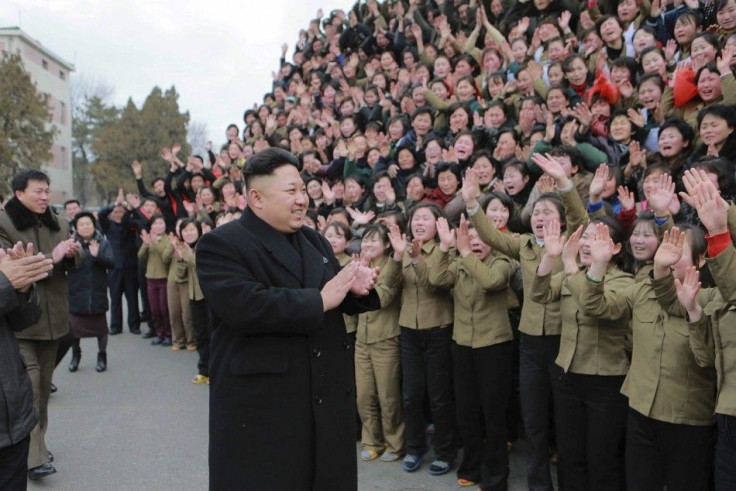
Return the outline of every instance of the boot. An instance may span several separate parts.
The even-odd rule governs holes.
[[[70,372],[76,372],[78,368],[79,364],[81,360],[81,353],[82,355],[81,349],[73,349],[72,352],[72,358],[68,367]]]
[[[107,359],[106,352],[99,352],[98,355],[96,370],[98,372],[102,372],[106,371],[107,365]]]

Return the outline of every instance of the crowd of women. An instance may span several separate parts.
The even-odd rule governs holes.
[[[508,454],[521,426],[528,451],[527,476],[529,489],[551,489],[550,448],[556,449],[559,489],[736,489],[736,355],[732,330],[736,225],[734,161],[736,157],[736,0],[618,0],[576,2],[572,0],[400,0],[382,3],[370,0],[344,12],[321,13],[301,32],[290,62],[284,44],[281,65],[262,104],[244,112],[244,129],[230,124],[223,147],[180,163],[177,146],[162,152],[172,171],[134,206],[151,223],[137,257],[145,261],[153,320],[162,345],[172,337],[166,321],[166,284],[189,280],[177,298],[190,299],[196,326],[206,325],[206,310],[196,284],[193,247],[204,228],[234,217],[245,207],[241,170],[252,155],[269,146],[283,146],[299,156],[310,201],[307,223],[322,232],[343,264],[360,253],[381,270],[376,286],[383,308],[344,319],[355,348],[355,371],[363,460],[401,461],[406,472],[418,471],[431,445],[430,474],[446,474],[457,464],[458,485],[505,490],[508,476]],[[174,331],[174,346],[186,346],[192,339]]]

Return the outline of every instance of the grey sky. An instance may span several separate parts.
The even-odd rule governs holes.
[[[234,122],[242,126],[242,110],[262,100],[262,96],[270,87],[271,72],[277,69],[281,43],[288,42],[291,55],[300,28],[305,28],[320,6],[327,13],[336,8],[348,9],[355,0],[243,0],[239,1],[209,0],[159,0],[114,2],[93,0],[5,0],[0,3],[0,26],[16,26],[20,23],[23,30],[58,55],[76,64],[76,76],[103,80],[113,87],[115,105],[123,105],[130,96],[138,106],[155,85],[165,88],[175,85],[180,96],[180,108],[190,111],[192,120],[206,123],[210,139],[216,144],[223,141],[226,124]]]

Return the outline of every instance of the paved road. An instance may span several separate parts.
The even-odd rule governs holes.
[[[52,396],[49,406],[50,424],[46,443],[54,454],[57,473],[38,483],[31,483],[29,489],[89,491],[108,490],[207,490],[207,429],[208,411],[206,386],[195,386],[188,382],[196,371],[196,353],[150,346],[148,340],[126,333],[111,337],[108,349],[108,371],[99,375],[95,370],[96,356],[96,340],[82,339],[83,356],[79,371],[73,374],[66,369],[70,356],[65,359],[55,373],[54,381],[60,390]],[[459,489],[454,472],[442,477],[432,477],[427,471],[428,461],[414,475],[403,472],[399,463],[359,462],[360,490],[438,490]],[[523,471],[523,453],[518,450],[512,453],[511,490],[525,490]]]

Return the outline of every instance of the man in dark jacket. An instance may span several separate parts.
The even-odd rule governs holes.
[[[328,242],[314,230],[302,225],[309,200],[296,157],[282,149],[269,148],[249,159],[244,174],[249,205],[240,220],[230,222],[204,235],[197,246],[196,260],[201,289],[213,314],[210,367],[210,489],[259,489],[299,491],[312,490],[348,491],[357,489],[357,467],[355,451],[355,398],[353,365],[342,314],[380,308],[378,297],[372,289],[377,271],[352,263],[341,270]]]
[[[20,331],[36,323],[40,319],[41,313],[39,298],[35,289],[31,289],[34,282],[46,278],[53,267],[52,261],[41,254],[33,255],[31,250],[16,246],[7,257],[5,250],[0,247],[0,489],[25,490],[27,482],[27,463],[31,430],[36,426],[38,419],[34,409],[32,385],[21,358],[18,344],[13,331]]]
[[[112,206],[103,208],[99,213],[99,221],[101,230],[109,242],[115,256],[115,267],[108,272],[108,283],[111,301],[110,310],[110,333],[114,335],[122,333],[122,298],[124,293],[128,309],[128,316],[127,321],[130,332],[134,334],[140,334],[140,317],[138,307],[138,279],[137,270],[138,266],[136,238],[136,232],[131,221],[131,211],[126,209],[122,200],[122,195],[119,195],[118,201]]]
[[[0,213],[0,246],[11,247],[18,242],[34,244],[35,249],[53,260],[54,266],[52,274],[37,285],[42,311],[41,317],[37,323],[21,332],[16,333],[24,363],[33,385],[34,403],[38,412],[39,422],[32,431],[28,462],[29,478],[37,479],[57,472],[50,462],[49,452],[46,447],[45,436],[48,423],[48,402],[59,340],[69,331],[68,311],[68,294],[66,278],[66,269],[79,266],[83,258],[81,248],[69,234],[69,223],[49,207],[50,180],[47,175],[37,170],[26,169],[19,172],[14,176],[11,184],[14,196]]]

